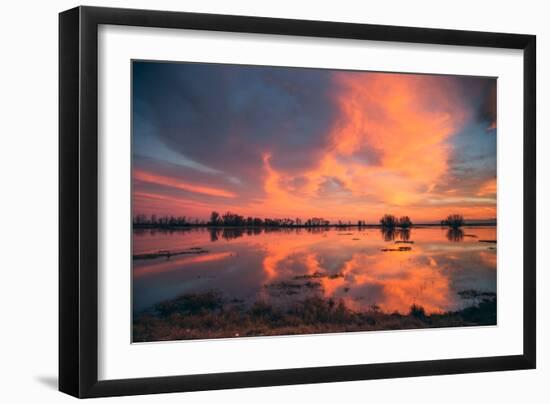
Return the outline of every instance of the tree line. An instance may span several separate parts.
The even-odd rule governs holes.
[[[319,217],[314,217],[304,220],[297,218],[263,218],[250,216],[246,217],[235,213],[229,212],[222,214],[214,210],[207,221],[198,219],[190,219],[184,216],[158,216],[153,214],[149,216],[142,214],[134,216],[133,221],[134,226],[141,226],[145,227],[150,226],[166,227],[175,226],[219,226],[242,227],[317,227],[340,226],[362,226],[367,225],[365,221],[361,220],[354,224],[350,221],[346,222],[340,221],[334,223]]]
[[[195,219],[184,216],[158,216],[154,214],[149,216],[142,214],[134,215],[133,222],[134,227],[171,227],[194,226],[263,227],[306,227],[310,228],[317,227],[344,227],[353,226],[360,227],[367,226],[366,220],[358,220],[357,222],[343,221],[332,222],[319,217],[313,217],[303,221],[301,218],[262,218],[249,216],[247,217],[227,211],[224,215],[216,211],[212,211],[208,220]],[[386,214],[380,219],[379,223],[382,228],[391,229],[399,228],[403,229],[407,229],[413,226],[412,220],[407,216],[398,217],[390,214]],[[458,214],[452,214],[440,222],[441,225],[452,228],[459,228],[464,225],[464,217]]]

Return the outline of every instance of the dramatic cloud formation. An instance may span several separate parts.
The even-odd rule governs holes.
[[[211,210],[233,211],[246,216],[305,218],[315,216],[331,220],[364,220],[375,222],[384,213],[409,215],[416,221],[437,221],[451,213],[460,213],[471,219],[496,218],[496,79],[468,77],[378,73],[227,65],[133,62],[133,105],[134,213],[183,215],[189,217],[207,218]]]

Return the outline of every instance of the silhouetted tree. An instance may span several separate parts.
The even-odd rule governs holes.
[[[137,214],[139,215],[134,216],[133,224],[136,225],[146,225],[147,223],[147,219],[146,215],[142,214]]]
[[[456,214],[451,214],[453,215],[449,215],[445,221],[445,224],[450,227],[454,229],[458,229],[464,225],[464,219],[462,215]]]
[[[402,216],[399,220],[399,227],[404,228],[408,228],[412,226],[412,222],[408,216]]]
[[[210,224],[213,225],[218,225],[220,221],[220,216],[218,212],[214,211],[212,211],[210,217]]]
[[[224,226],[242,226],[246,223],[244,217],[237,214],[232,213],[228,211],[222,217]]]
[[[393,229],[393,228],[397,227],[399,222],[396,216],[388,214],[386,214],[380,219],[380,223],[382,227],[387,228]]]

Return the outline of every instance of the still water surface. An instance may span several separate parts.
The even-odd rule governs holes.
[[[451,311],[472,305],[476,302],[460,291],[496,292],[496,244],[482,241],[496,239],[496,227],[468,227],[458,231],[437,227],[414,228],[408,231],[385,232],[378,228],[354,228],[343,229],[252,229],[219,229],[197,228],[170,231],[160,230],[134,230],[133,255],[169,251],[201,251],[177,256],[133,260],[133,309],[136,314],[159,302],[174,298],[185,293],[200,293],[212,290],[220,291],[226,299],[247,304],[260,300],[268,300],[273,304],[284,304],[308,294],[322,294],[325,298],[343,299],[349,308],[362,311],[374,308],[387,312],[407,313],[412,304],[422,305],[428,313]]]

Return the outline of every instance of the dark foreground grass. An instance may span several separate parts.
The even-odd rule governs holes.
[[[139,342],[260,336],[310,334],[380,330],[393,330],[469,326],[496,325],[496,296],[482,298],[476,305],[459,311],[427,315],[422,306],[412,305],[409,314],[383,313],[374,305],[371,310],[364,312],[354,312],[346,306],[343,300],[337,301],[319,296],[308,297],[285,308],[278,308],[264,301],[258,301],[249,307],[236,300],[226,301],[219,292],[211,291],[200,294],[186,294],[175,299],[158,304],[151,310],[138,316],[133,323],[133,341]]]

